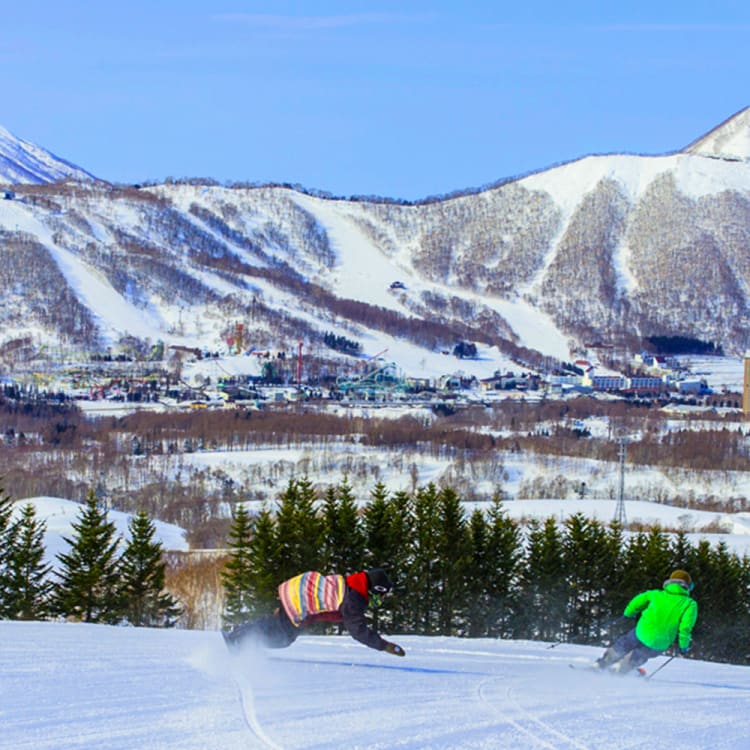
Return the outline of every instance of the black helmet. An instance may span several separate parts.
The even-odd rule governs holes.
[[[393,587],[393,583],[385,571],[381,568],[373,568],[366,571],[366,573],[368,580],[368,590],[379,594],[385,594],[390,592]]]

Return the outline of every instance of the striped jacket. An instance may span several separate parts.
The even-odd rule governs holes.
[[[330,575],[326,576],[314,571],[308,571],[283,582],[278,588],[279,599],[291,622],[297,627],[311,615],[338,611],[343,601],[346,586],[344,575]]]
[[[347,576],[339,575],[324,575],[315,571],[307,571],[280,584],[278,588],[279,600],[290,622],[296,627],[303,627],[309,623],[322,620],[342,623],[352,637],[367,646],[376,650],[384,650],[387,643],[378,633],[368,627],[365,615],[369,597],[366,572],[358,572]]]

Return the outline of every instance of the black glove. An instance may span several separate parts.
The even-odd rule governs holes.
[[[391,654],[403,657],[405,655],[405,651],[398,645],[394,643],[387,642],[384,650]]]

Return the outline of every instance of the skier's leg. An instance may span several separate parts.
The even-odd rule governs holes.
[[[652,649],[639,642],[615,667],[618,672],[625,673],[642,665],[651,658],[658,655],[663,652]]]
[[[274,613],[265,623],[264,641],[263,645],[269,648],[285,648],[292,644],[296,639],[299,633],[299,628],[294,626],[289,619],[284,609],[280,607]]]
[[[635,630],[633,629],[616,640],[612,645],[607,648],[602,656],[596,662],[600,668],[606,668],[619,661],[639,643],[635,636]]]
[[[283,648],[289,646],[297,637],[298,631],[289,620],[283,609],[279,608],[272,614],[263,616],[257,619],[237,626],[224,636],[229,647],[236,648],[252,643],[256,645],[268,648]]]
[[[239,647],[249,642],[254,641],[261,637],[267,628],[266,621],[272,618],[272,615],[266,615],[255,620],[240,624],[224,635],[225,640],[230,647]]]

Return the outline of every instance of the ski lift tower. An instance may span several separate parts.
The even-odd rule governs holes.
[[[627,522],[624,497],[624,480],[626,449],[626,440],[620,437],[619,444],[619,491],[614,520],[623,528],[625,527]]]

